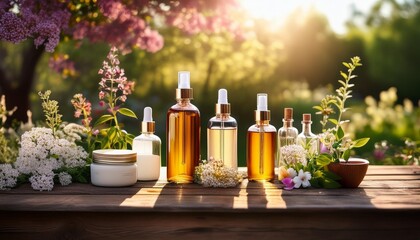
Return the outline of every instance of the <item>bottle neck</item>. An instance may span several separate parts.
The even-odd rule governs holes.
[[[310,134],[312,133],[311,130],[311,123],[308,123],[302,122],[302,132],[306,134]]]
[[[256,123],[256,125],[261,126],[268,126],[270,121],[268,120],[257,120]]]
[[[229,113],[217,113],[216,116],[216,118],[218,118],[222,120],[226,120],[229,119],[230,115]]]
[[[177,101],[178,105],[185,106],[189,105],[190,103],[191,105],[190,98],[181,98],[177,99]]]
[[[283,119],[283,126],[284,128],[288,128],[293,127],[293,119]]]

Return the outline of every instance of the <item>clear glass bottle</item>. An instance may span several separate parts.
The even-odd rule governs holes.
[[[304,148],[307,152],[307,157],[309,158],[319,153],[319,140],[317,136],[311,132],[311,125],[312,123],[311,118],[311,114],[303,114],[302,121],[302,132],[298,135],[297,140],[297,144],[299,144],[304,147]]]
[[[161,161],[161,139],[154,134],[155,130],[155,123],[152,117],[152,108],[148,107],[145,107],[144,110],[143,120],[141,124],[141,135],[134,138],[133,143],[133,149],[137,154],[137,165],[138,169],[137,174],[137,179],[140,181],[147,181],[158,180],[160,175]]]
[[[284,146],[296,144],[296,142],[298,134],[298,130],[294,127],[293,126],[293,108],[285,108],[284,110],[283,127],[281,127],[278,131],[278,150],[279,162],[279,166],[281,166],[285,165],[285,164],[282,158],[282,152],[281,150]]]
[[[195,167],[198,166],[200,159],[200,113],[197,107],[193,105],[190,101],[193,97],[193,90],[190,86],[190,73],[185,71],[178,72],[178,87],[176,90],[176,96],[177,104],[173,105],[168,111],[166,121],[167,152],[166,156],[167,168],[167,179],[169,182],[180,183],[192,183],[194,174]]]
[[[246,156],[247,160],[248,178],[251,181],[272,181],[275,176],[274,170],[275,166],[276,148],[276,134],[277,132],[275,127],[269,124],[270,120],[270,112],[267,108],[267,94],[257,94],[257,109],[255,112],[255,118],[256,124],[249,127],[247,134],[247,145],[246,149],[247,153]]]
[[[218,102],[216,105],[215,110],[216,116],[211,118],[208,123],[207,132],[207,157],[223,161],[225,166],[235,168],[237,168],[237,123],[235,119],[230,116],[231,111],[230,106],[227,99],[227,89],[220,89],[218,92]]]

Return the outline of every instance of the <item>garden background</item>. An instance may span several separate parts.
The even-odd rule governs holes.
[[[38,92],[50,89],[52,93],[51,98],[59,102],[63,120],[70,122],[81,121],[74,118],[74,108],[69,101],[75,93],[83,93],[92,103],[94,118],[104,112],[99,105],[98,86],[101,76],[97,74],[112,44],[120,49],[121,67],[125,69],[126,76],[137,85],[124,106],[133,110],[140,119],[123,118],[122,123],[126,131],[138,136],[144,107],[149,105],[153,108],[157,134],[162,140],[162,164],[165,165],[165,124],[166,112],[175,102],[175,90],[177,86],[177,71],[184,70],[191,71],[191,85],[194,90],[194,103],[201,111],[201,158],[206,159],[206,124],[213,115],[218,88],[227,88],[232,109],[232,115],[238,121],[238,142],[239,166],[245,166],[245,135],[249,126],[254,125],[254,111],[256,107],[256,94],[262,92],[268,93],[271,122],[277,129],[282,127],[283,107],[294,107],[294,125],[300,132],[302,113],[312,113],[314,134],[320,132],[320,117],[312,107],[318,104],[321,98],[337,87],[343,62],[354,56],[361,56],[363,66],[357,70],[353,95],[350,104],[352,108],[348,129],[357,137],[371,137],[370,143],[355,153],[370,160],[372,164],[413,163],[408,158],[419,154],[420,124],[419,96],[420,32],[420,1],[374,0],[367,11],[360,11],[357,1],[349,5],[347,1],[330,7],[344,8],[350,13],[344,33],[336,33],[331,26],[332,20],[310,3],[294,9],[287,14],[281,24],[275,22],[274,18],[252,16],[252,8],[246,8],[242,1],[172,1],[110,1],[58,1],[71,11],[67,28],[60,29],[57,47],[51,49],[47,37],[39,44],[37,36],[27,36],[21,39],[15,39],[6,34],[8,25],[3,7],[0,22],[0,90],[6,97],[8,109],[18,106],[18,111],[8,119],[10,125],[26,121],[26,107],[30,108],[34,123],[42,121],[43,115]],[[148,26],[136,34],[142,35],[143,42],[133,42],[131,28],[123,22],[119,25],[114,23],[119,21],[124,10],[130,9],[131,18],[141,19]],[[68,32],[83,20],[91,24],[84,33]],[[95,27],[107,25],[106,31],[93,36]],[[45,11],[54,12],[54,4],[50,4]],[[39,5],[46,4],[50,1],[40,1]],[[9,1],[19,4],[26,1]],[[272,1],[260,1],[268,5]],[[214,21],[209,28],[209,19]],[[203,19],[196,13],[203,13]],[[178,14],[175,18],[170,12]],[[17,6],[14,11],[20,12]]]

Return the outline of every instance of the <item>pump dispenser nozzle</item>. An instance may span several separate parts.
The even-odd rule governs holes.
[[[190,72],[186,71],[182,71],[178,72],[178,88],[181,89],[189,89],[190,87]]]
[[[257,95],[257,109],[255,112],[255,120],[257,123],[261,123],[261,121],[269,121],[270,119],[270,112],[268,109],[268,103],[267,105],[268,99],[268,95],[264,93],[260,93],[258,94]]]
[[[231,114],[230,105],[228,102],[227,90],[225,89],[219,89],[218,94],[218,102],[216,105],[216,115],[225,114]]]
[[[145,107],[144,109],[143,120],[141,124],[141,132],[144,133],[153,133],[155,130],[155,122],[153,121],[152,114],[152,108],[150,107]]]
[[[186,71],[182,71],[178,72],[178,87],[176,90],[176,98],[177,100],[182,99],[192,99],[193,97],[193,90],[194,89],[190,88],[190,72]]]
[[[218,94],[218,104],[228,104],[227,90],[225,89],[219,89]]]
[[[257,110],[260,111],[266,111],[268,110],[267,103],[267,94],[257,94]]]
[[[144,109],[143,122],[151,122],[153,121],[152,116],[152,108],[150,107],[145,107]]]

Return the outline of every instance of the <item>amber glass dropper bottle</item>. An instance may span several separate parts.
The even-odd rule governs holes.
[[[257,94],[257,109],[255,112],[255,124],[249,127],[247,134],[247,161],[248,179],[251,181],[272,181],[275,175],[274,170],[276,151],[276,128],[269,124],[270,120],[270,112],[267,107],[267,94]]]

